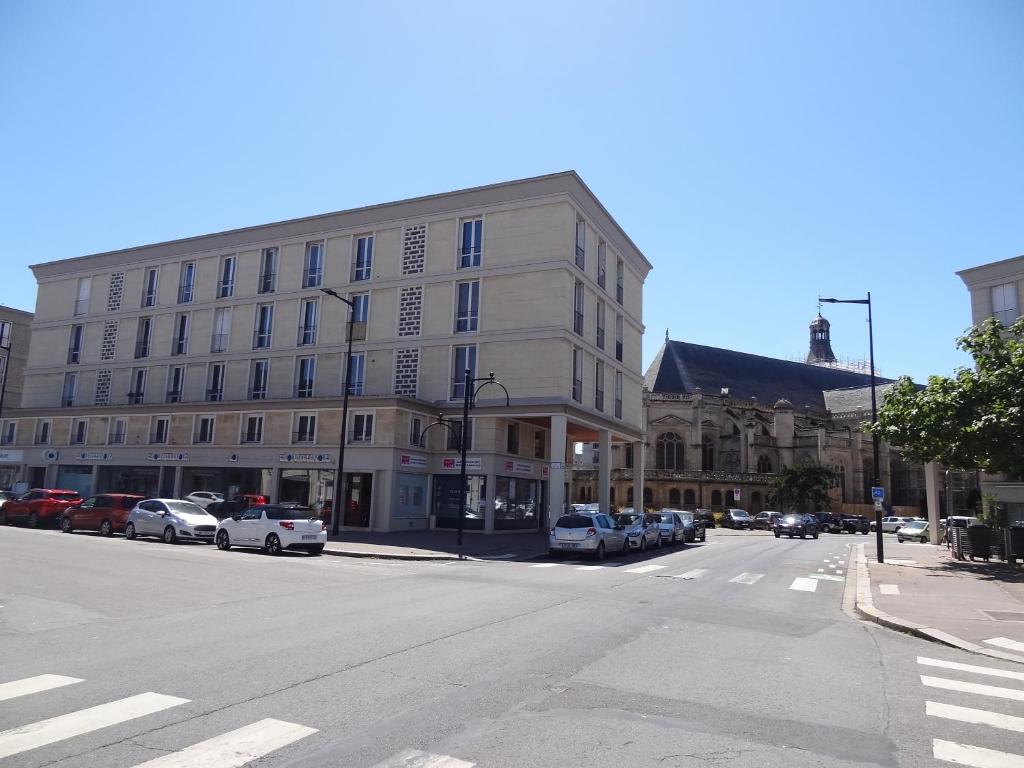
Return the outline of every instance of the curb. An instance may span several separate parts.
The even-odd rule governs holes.
[[[479,560],[479,558],[463,555],[402,553],[386,552],[375,552],[356,550],[333,549],[325,548],[323,554],[332,556],[371,559],[415,561],[444,561]]]
[[[909,634],[931,642],[935,642],[973,653],[990,657],[1024,664],[1024,657],[1009,653],[990,649],[964,640],[936,628],[909,621],[892,615],[878,609],[874,606],[869,572],[863,544],[858,544],[856,555],[856,586],[854,607],[857,614],[863,618],[893,630]]]

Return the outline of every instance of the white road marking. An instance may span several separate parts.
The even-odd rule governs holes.
[[[188,699],[149,692],[12,729],[0,733],[0,758],[6,757],[97,730],[187,703]]]
[[[636,568],[628,569],[624,572],[629,573],[642,574],[666,568],[668,566],[652,564],[641,566]]]
[[[576,570],[584,571],[588,571],[601,570],[608,568],[608,566],[598,565],[577,566]]]
[[[0,702],[22,696],[62,687],[84,681],[82,679],[52,674],[44,674],[38,676],[0,684]]]
[[[812,578],[802,577],[796,577],[788,589],[800,591],[815,592],[818,584],[818,580]]]
[[[823,562],[827,564],[830,564],[830,559],[824,559]]]
[[[694,569],[672,577],[675,578],[687,580],[697,579],[711,572],[709,569]]]
[[[843,570],[836,570],[836,574],[838,575],[842,575],[844,573]]]
[[[936,759],[977,768],[1024,768],[1024,757],[1012,754],[980,747],[965,745],[933,738],[933,755]]]
[[[198,743],[179,751],[139,764],[133,768],[239,768],[274,751],[317,732],[317,729],[273,719],[265,719],[230,732]]]
[[[765,574],[753,573],[741,573],[741,574],[729,580],[730,583],[739,583],[748,585],[752,585],[762,578]]]
[[[476,764],[445,755],[438,755],[415,750],[408,750],[372,767],[376,768],[475,768]]]
[[[900,595],[900,590],[898,585],[892,584],[879,584],[879,592],[883,595],[893,595],[897,596]]]
[[[1004,678],[1024,681],[1024,672],[1008,671],[1000,669],[929,658],[920,656],[916,658],[920,665],[931,666]]]
[[[1019,652],[1024,652],[1024,642],[1019,642],[1003,637],[998,637],[984,640],[984,643]]]
[[[820,573],[822,573],[824,572],[824,568],[820,568],[816,570]]]
[[[537,564],[533,564],[528,567],[535,568],[549,568],[556,567],[560,564],[556,563],[541,563]]]
[[[1024,690],[1017,690],[980,684],[927,676],[921,676],[921,680],[924,685],[932,687],[1014,700],[1024,701]]]
[[[975,724],[983,724],[1002,729],[1024,733],[1024,718],[988,711],[929,701],[926,701],[926,715]]]
[[[826,580],[838,582],[842,582],[844,579],[838,576],[830,574],[812,574],[808,577],[812,579]]]

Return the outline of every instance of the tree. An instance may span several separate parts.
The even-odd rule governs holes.
[[[817,463],[805,463],[785,468],[773,483],[769,493],[769,503],[776,507],[781,511],[808,511],[808,506],[813,510],[827,510],[831,508],[831,499],[828,493],[838,480],[837,474],[829,468]]]
[[[1024,475],[1024,320],[1022,316],[1008,329],[992,318],[972,328],[957,340],[957,347],[971,354],[975,363],[974,369],[958,368],[952,377],[932,376],[923,390],[903,376],[887,391],[876,423],[867,427],[888,444],[899,447],[905,455],[922,463],[934,461],[953,469],[977,469],[1019,477]]]

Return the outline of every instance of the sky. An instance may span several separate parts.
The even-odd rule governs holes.
[[[572,169],[577,171],[654,266],[644,290],[645,369],[666,337],[786,359],[805,356],[818,296],[873,297],[876,366],[883,376],[911,375],[917,382],[971,363],[954,342],[971,322],[968,293],[955,271],[1024,254],[1024,4],[1018,0],[803,0],[631,2],[365,2],[71,2],[4,0],[0,3],[0,303],[33,311],[36,290],[29,264]],[[832,325],[832,347],[839,358],[868,358],[865,307],[835,304],[822,310]]]

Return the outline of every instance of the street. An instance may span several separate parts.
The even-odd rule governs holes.
[[[690,767],[1023,765],[1024,667],[930,643],[856,620],[844,611],[850,547],[866,537],[826,534],[817,540],[777,539],[763,532],[709,530],[707,542],[593,563],[566,560],[409,562],[262,553],[0,527],[0,765],[79,767],[278,765],[301,767],[397,768],[401,766],[520,768],[527,766],[647,766]]]

